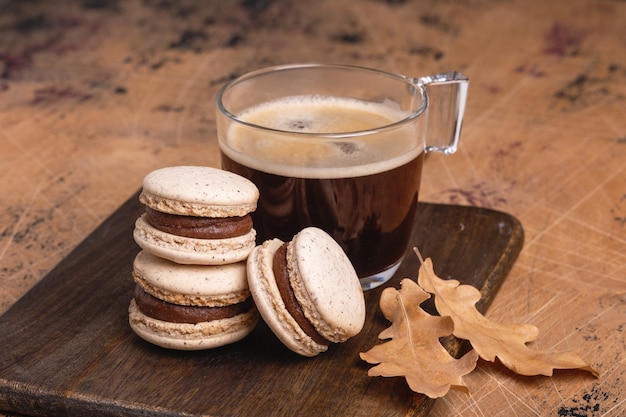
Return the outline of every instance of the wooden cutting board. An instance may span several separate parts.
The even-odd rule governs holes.
[[[0,409],[29,415],[114,416],[315,416],[425,416],[432,404],[432,400],[411,392],[402,378],[367,377],[368,364],[359,359],[359,353],[378,343],[376,335],[389,324],[379,311],[378,304],[381,288],[366,292],[367,315],[365,329],[356,337],[315,358],[301,358],[284,348],[262,322],[244,341],[214,350],[195,352],[168,351],[151,345],[136,337],[127,324],[127,309],[134,285],[131,277],[132,261],[138,250],[132,238],[133,223],[143,210],[135,194],[38,284],[0,318]],[[515,260],[523,244],[523,229],[517,219],[505,213],[480,208],[421,203],[412,239],[424,256],[432,257],[437,275],[456,279],[481,289],[483,296],[478,308],[486,309]],[[411,250],[390,285],[397,286],[402,277],[417,278],[418,262]],[[454,341],[448,348],[457,353],[462,346]]]

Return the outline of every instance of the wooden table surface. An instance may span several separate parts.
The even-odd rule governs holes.
[[[541,332],[534,349],[575,349],[601,373],[597,379],[582,371],[557,371],[553,377],[519,377],[496,364],[482,362],[465,380],[471,394],[452,392],[435,403],[431,416],[624,416],[626,412],[626,116],[626,3],[622,0],[459,0],[455,1],[381,0],[323,0],[316,2],[273,0],[215,1],[114,1],[97,0],[29,2],[0,0],[0,313],[6,311],[141,186],[142,177],[152,169],[170,165],[191,164],[219,166],[213,99],[218,88],[232,77],[263,66],[302,61],[333,61],[365,65],[414,76],[459,69],[472,79],[460,150],[454,156],[430,155],[426,162],[420,199],[426,201],[487,207],[511,213],[522,222],[527,237],[521,254],[487,314],[496,321],[537,324]]]

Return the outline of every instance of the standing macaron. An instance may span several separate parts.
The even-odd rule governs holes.
[[[233,173],[209,167],[187,166],[176,166],[159,169],[151,172],[144,179],[140,200],[146,207],[146,213],[136,220],[134,235],[135,240],[139,246],[157,256],[183,264],[219,265],[245,260],[255,245],[256,231],[254,230],[250,213],[255,210],[259,194],[257,187],[250,181]]]
[[[365,306],[364,297],[357,274],[343,250],[329,235],[320,229],[310,227],[300,231],[288,244],[276,238],[266,241],[251,252],[247,262],[249,287],[260,314],[274,333],[289,349],[303,356],[314,356],[326,350],[331,343],[341,343],[361,332],[365,319]]]
[[[242,339],[252,331],[258,320],[258,314],[248,287],[245,261],[217,266],[191,265],[182,265],[155,256],[142,250],[136,257],[133,266],[133,277],[136,284],[134,295],[129,307],[129,323],[134,332],[148,342],[166,348],[182,350],[196,350],[214,348],[235,342]]]

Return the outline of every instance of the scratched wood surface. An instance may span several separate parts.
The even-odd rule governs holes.
[[[487,315],[500,321],[534,323],[541,331],[534,348],[576,349],[601,372],[598,380],[578,372],[557,372],[554,377],[520,378],[495,365],[481,362],[477,370],[465,378],[471,394],[451,393],[435,403],[431,416],[623,416],[626,412],[626,196],[626,2],[618,0],[482,0],[434,1],[321,0],[315,3],[274,0],[216,1],[20,1],[0,0],[0,311],[6,311],[133,193],[146,173],[157,167],[178,164],[218,165],[213,98],[217,89],[231,77],[265,65],[310,60],[351,62],[416,76],[452,69],[464,71],[472,80],[461,149],[453,156],[431,155],[426,162],[421,197],[423,201],[481,206],[509,212],[521,220],[527,236],[524,249]]]

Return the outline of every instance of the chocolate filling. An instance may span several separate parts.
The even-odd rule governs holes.
[[[273,270],[275,277],[276,283],[284,303],[288,311],[305,333],[320,345],[328,345],[329,341],[319,334],[311,322],[306,317],[302,308],[298,302],[289,280],[287,265],[287,242],[278,249],[273,258]]]
[[[251,216],[216,218],[177,215],[160,212],[149,207],[146,207],[146,220],[152,226],[164,232],[180,236],[187,237],[205,239],[221,239],[245,235],[252,229],[253,225]]]
[[[146,292],[140,285],[135,285],[134,298],[138,308],[146,315],[153,318],[167,322],[196,324],[197,323],[229,318],[248,311],[253,307],[253,303],[250,297],[241,303],[220,307],[187,306],[170,303],[159,299]]]

